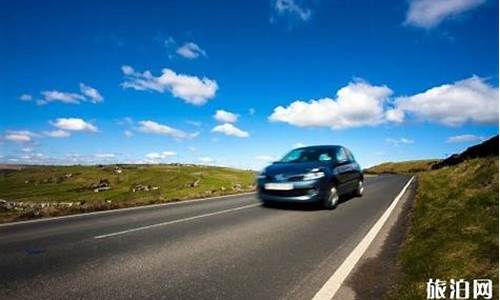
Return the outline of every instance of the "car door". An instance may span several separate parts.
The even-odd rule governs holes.
[[[357,187],[358,183],[358,181],[360,178],[360,173],[361,171],[359,166],[355,159],[350,150],[344,148],[344,150],[348,158],[349,162],[348,180],[348,188],[350,191],[354,191]]]
[[[337,189],[340,194],[345,194],[349,192],[351,188],[350,189],[351,173],[350,175],[351,169],[350,162],[346,152],[345,152],[344,148],[340,147],[336,150],[335,157],[335,164],[334,173],[337,179]]]

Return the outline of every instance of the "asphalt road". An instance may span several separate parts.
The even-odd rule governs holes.
[[[320,210],[305,206],[288,206],[271,208],[260,206],[254,194],[113,212],[0,227],[0,299],[197,299],[310,299],[322,286],[395,198],[409,178],[391,175],[366,178],[365,195],[361,198],[353,198],[341,203],[334,211]]]

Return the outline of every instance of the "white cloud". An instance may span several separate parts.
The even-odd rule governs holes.
[[[144,121],[140,121],[139,123],[140,127],[139,126],[138,130],[146,133],[150,133],[169,136],[180,139],[185,138],[194,137],[193,133],[190,135],[183,131],[173,128],[169,126],[152,121],[148,120]]]
[[[302,20],[302,21],[306,21],[310,19],[311,15],[311,11],[309,8],[303,7],[296,3],[296,0],[276,0],[274,3],[274,8],[276,12],[280,15],[288,15],[295,16]]]
[[[414,142],[415,141],[410,139],[404,138],[397,138],[399,139],[391,138],[386,138],[385,141],[390,144],[394,146],[399,146],[403,144],[413,144]]]
[[[168,91],[175,97],[185,100],[185,102],[196,105],[202,105],[214,97],[218,88],[217,82],[205,77],[201,78],[183,74],[176,74],[173,70],[165,68],[160,76],[156,77],[149,71],[146,71],[142,73],[136,72],[131,66],[122,66],[122,70],[125,76],[125,80],[122,84],[122,88],[130,88],[143,91],[153,91],[161,93]]]
[[[188,120],[186,120],[185,123],[196,127],[201,127],[202,123],[198,121]]]
[[[133,132],[130,131],[130,130],[126,130],[125,129],[124,134],[127,138],[129,138],[133,136]]]
[[[85,100],[85,96],[75,93],[70,93],[62,92],[55,90],[51,90],[53,91],[42,91],[41,93],[44,97],[43,101],[45,102],[43,103],[58,101],[63,103],[72,104],[79,104],[80,102]]]
[[[385,112],[385,118],[389,121],[397,123],[402,123],[404,120],[404,112],[400,110],[396,109],[390,109]]]
[[[124,118],[117,119],[116,122],[118,125],[123,126],[132,126],[134,124],[134,120],[130,117],[122,117]]]
[[[44,134],[49,137],[58,138],[62,138],[69,137],[71,134],[68,132],[64,130],[59,129],[57,130],[49,131],[45,131]]]
[[[385,121],[384,104],[388,98],[392,94],[392,90],[385,86],[374,86],[364,81],[359,80],[350,83],[346,86],[338,90],[336,99],[328,98],[323,98],[318,100],[302,101],[299,100],[292,103],[287,107],[279,106],[275,108],[268,120],[276,122],[283,122],[300,127],[330,127],[335,129],[365,126],[367,125],[372,126],[380,124]]]
[[[429,28],[436,26],[447,18],[455,16],[472,9],[486,2],[485,0],[411,0],[405,23],[418,27]]]
[[[116,156],[115,154],[111,153],[99,153],[94,155],[96,156],[94,157],[108,159],[115,158]]]
[[[169,151],[165,151],[163,152],[153,152],[146,154],[146,158],[147,158],[151,160],[157,160],[166,159],[176,155],[176,152]]]
[[[403,123],[406,114],[411,115],[422,121],[435,122],[450,126],[457,126],[469,122],[483,124],[498,124],[498,99],[499,95],[498,88],[487,83],[484,79],[474,75],[467,79],[431,88],[424,92],[415,95],[398,97],[392,101],[388,101],[393,91],[385,86],[375,86],[363,81],[352,82],[338,91],[336,99],[328,98],[306,101],[296,101],[287,106],[277,106],[269,117],[269,121],[283,122],[300,127],[330,127],[334,129],[378,125],[385,122]]]
[[[244,138],[249,137],[249,133],[238,128],[232,124],[228,123],[226,123],[219,125],[215,126],[212,130],[212,132],[216,132],[224,134],[229,136],[233,136],[241,138]]]
[[[175,40],[172,36],[170,36],[165,40],[163,42],[164,47],[169,48],[177,44]]]
[[[136,72],[135,71],[132,67],[127,65],[123,65],[121,68],[124,75],[132,75]]]
[[[204,163],[210,163],[214,161],[214,159],[210,157],[200,157],[199,160],[200,161]]]
[[[35,162],[41,162],[41,160],[44,156],[44,154],[40,153],[31,153],[29,154],[23,155],[19,157],[20,159],[24,161]]]
[[[44,99],[37,99],[36,103],[39,105],[43,105],[52,102],[60,102],[68,104],[79,104],[83,101],[87,101],[96,104],[94,103],[102,102],[103,98],[99,91],[92,87],[86,85],[80,82],[80,88],[81,94],[77,93],[72,93],[57,91],[58,90],[42,91],[41,93]],[[21,101],[23,96],[32,96],[30,95],[21,95]],[[29,97],[24,97],[27,99]]]
[[[206,56],[206,52],[202,49],[196,44],[192,42],[188,42],[183,45],[176,50],[176,53],[186,58],[190,59],[194,59],[200,56]]]
[[[300,142],[296,143],[292,146],[295,148],[301,148],[306,146],[306,145]]]
[[[248,111],[251,116],[253,116],[256,112],[255,108],[250,108]]]
[[[259,155],[254,158],[257,160],[258,160],[266,162],[271,162],[277,159],[273,156],[267,155]]]
[[[455,143],[474,142],[479,142],[485,139],[484,137],[471,134],[466,134],[462,135],[452,136],[447,139],[447,143]]]
[[[34,97],[30,94],[23,94],[18,98],[22,101],[31,101],[33,98]]]
[[[29,131],[23,130],[20,131],[8,130],[4,136],[4,139],[13,142],[20,143],[24,143],[31,142],[32,138],[36,136],[37,135]]]
[[[96,126],[79,118],[59,118],[55,121],[50,123],[54,126],[62,130],[75,131],[82,131],[97,132],[98,130]]]
[[[215,120],[222,123],[235,123],[237,120],[239,116],[236,114],[223,110],[217,110],[215,115],[214,116]]]
[[[82,83],[80,83],[80,90],[83,95],[89,98],[90,98],[90,102],[95,103],[104,101],[102,96],[97,89],[94,88],[86,85]]]
[[[446,84],[429,89],[427,91],[411,96],[397,98],[395,102],[396,109],[401,116],[401,122],[404,117],[404,113],[410,113],[415,115],[418,119],[439,123],[450,126],[457,126],[469,122],[485,124],[497,124],[499,112],[498,108],[499,93],[497,87],[493,87],[477,76],[471,76],[473,77],[450,84]]]

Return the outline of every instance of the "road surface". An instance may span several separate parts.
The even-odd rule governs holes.
[[[334,211],[320,210],[306,206],[288,206],[271,208],[260,206],[254,194],[159,206],[4,226],[0,226],[0,299],[210,299],[311,299],[386,209],[408,181],[408,177],[388,175],[366,178],[365,195],[361,198],[353,198],[341,203]]]

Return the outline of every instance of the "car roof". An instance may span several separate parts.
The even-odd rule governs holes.
[[[336,149],[341,148],[339,147],[345,148],[345,147],[338,145],[315,145],[311,146],[307,146],[296,148],[297,149]]]

